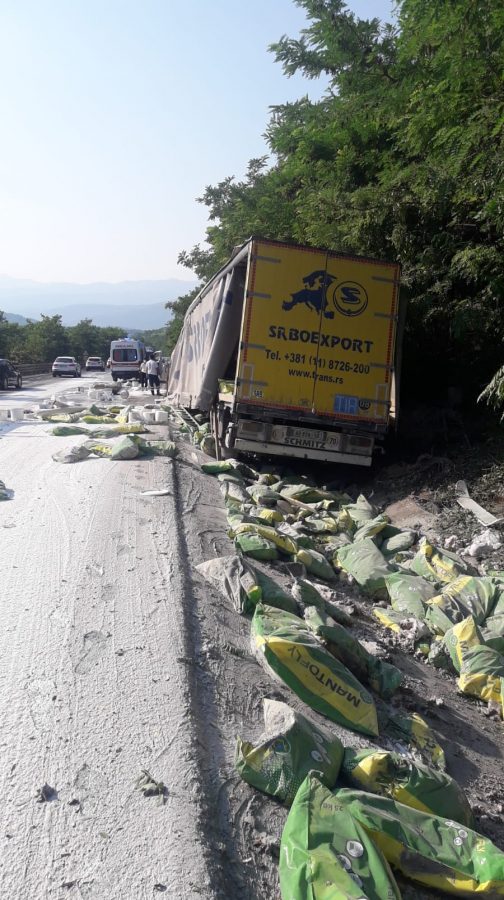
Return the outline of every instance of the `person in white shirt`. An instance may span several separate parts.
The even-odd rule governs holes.
[[[157,360],[150,358],[147,362],[147,373],[151,394],[154,395],[155,389],[158,396],[160,395],[160,390],[159,367]]]
[[[144,390],[147,386],[147,364],[145,360],[143,360],[140,365],[140,385]]]

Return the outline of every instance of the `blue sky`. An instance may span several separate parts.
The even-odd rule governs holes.
[[[115,281],[172,277],[191,278],[190,272],[176,265],[178,252],[204,240],[207,210],[194,200],[205,188],[229,175],[241,176],[249,159],[267,152],[262,136],[268,120],[268,107],[305,95],[318,97],[323,86],[298,76],[287,80],[266,47],[285,33],[295,38],[307,20],[292,0],[256,0],[251,4],[224,0],[0,0],[0,110],[2,138],[0,142],[0,274],[43,281]],[[360,16],[390,19],[392,4],[389,0],[349,0],[349,7]]]

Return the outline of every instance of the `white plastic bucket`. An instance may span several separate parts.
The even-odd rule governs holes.
[[[156,416],[155,412],[150,410],[145,410],[143,413],[143,422],[146,424],[154,424],[156,420],[155,416]]]
[[[12,421],[19,421],[23,420],[24,416],[24,409],[22,408],[14,408],[10,410],[10,417]]]
[[[167,423],[168,421],[168,415],[167,411],[163,410],[157,410],[155,413],[155,419],[156,423],[163,424]]]
[[[139,423],[143,421],[143,414],[141,410],[135,409],[130,409],[128,416],[128,421],[131,423]]]
[[[0,408],[0,421],[7,421],[9,417],[9,410]]]

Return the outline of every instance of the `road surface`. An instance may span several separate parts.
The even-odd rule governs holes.
[[[37,900],[44,898],[151,898],[154,891],[178,898],[214,897],[200,822],[202,811],[190,683],[187,672],[188,638],[178,532],[175,521],[172,461],[160,459],[112,463],[101,458],[66,467],[53,462],[51,454],[80,440],[50,436],[48,424],[27,421],[0,428],[0,477],[13,492],[13,500],[0,504],[0,750],[1,754],[0,859],[3,897]],[[0,408],[29,407],[53,393],[72,389],[86,382],[39,378],[27,381],[23,391],[0,394]],[[166,785],[165,797],[145,797],[135,784],[144,769]],[[171,485],[171,495],[163,498],[142,497],[142,491]],[[37,792],[46,784],[54,791],[47,802],[37,802]]]

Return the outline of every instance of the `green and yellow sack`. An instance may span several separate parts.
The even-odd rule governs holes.
[[[467,797],[456,781],[443,771],[409,759],[398,753],[373,749],[354,750],[346,748],[341,772],[348,784],[353,787],[390,798],[418,810],[454,820],[470,827],[474,825],[473,815]]]
[[[238,737],[236,750],[235,765],[241,777],[250,785],[276,798],[290,806],[301,784],[311,771],[328,787],[334,787],[340,770],[344,752],[343,744],[336,736],[316,726],[309,720],[286,704],[275,700],[265,699],[263,703],[264,731],[255,745]]]
[[[404,613],[405,617],[414,617],[421,621],[425,618],[426,602],[436,595],[436,590],[432,584],[420,576],[407,574],[402,572],[393,572],[386,577],[386,587],[392,607],[396,612]]]
[[[324,555],[313,549],[309,549],[299,548],[294,559],[302,564],[306,567],[307,571],[311,573],[316,577],[324,580],[331,581],[336,579],[336,573],[329,562]]]
[[[450,628],[470,615],[479,624],[483,623],[493,608],[496,595],[496,587],[493,579],[484,577],[460,576],[452,582],[444,587],[440,594],[427,601],[428,610],[426,616],[426,620],[436,633],[443,634]]]
[[[394,666],[370,654],[360,642],[345,628],[336,622],[323,611],[314,606],[308,606],[304,612],[304,618],[311,631],[326,645],[329,652],[338,659],[361,681],[367,684],[384,699],[390,699],[403,681],[402,673]]]
[[[389,739],[403,745],[404,749],[413,754],[416,760],[442,771],[446,771],[446,763],[445,754],[428,724],[417,712],[410,715],[400,715],[387,713],[385,719],[381,724],[381,729]]]
[[[291,614],[260,604],[256,608],[252,623],[252,646],[260,661],[284,682],[305,702],[312,708],[347,728],[371,736],[377,736],[378,728],[375,704],[371,696],[349,670],[326,650],[309,630],[303,620]]]
[[[312,774],[307,776],[298,791],[286,821],[281,839],[279,873],[282,900],[381,900],[400,900],[401,895],[389,866],[382,853],[360,825],[328,788]]]
[[[417,810],[388,798],[348,789],[339,789],[334,792],[335,800],[358,821],[392,866],[408,878],[429,889],[442,891],[455,896],[467,897],[474,894],[496,898],[504,895],[504,854],[487,838],[456,821]]]
[[[371,538],[364,538],[356,543],[347,545],[340,548],[337,553],[337,564],[359,584],[363,591],[371,596],[386,596],[386,579],[394,570],[388,563]]]
[[[257,560],[273,560],[278,558],[278,552],[275,544],[269,540],[256,533],[240,533],[235,538],[234,543],[237,550],[243,554]]]
[[[443,549],[438,549],[424,539],[411,563],[411,570],[435,584],[440,583],[447,584],[455,580],[461,575],[471,575],[475,573],[471,566],[455,554]]]
[[[460,673],[464,657],[469,649],[483,644],[484,643],[480,629],[472,616],[469,616],[460,622],[448,629],[444,635],[443,642],[448,651],[454,667],[457,673]]]
[[[256,534],[266,539],[271,542],[283,553],[287,555],[295,555],[297,551],[297,546],[294,540],[277,532],[275,528],[264,525],[260,525],[252,523],[243,523],[234,529],[233,534],[236,537],[245,534]]]

